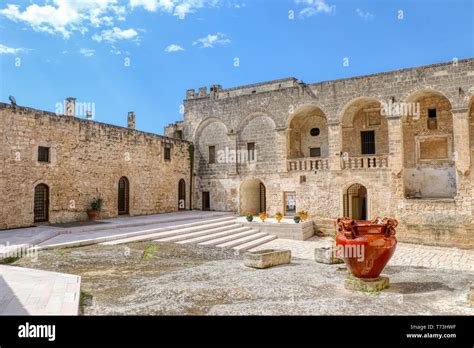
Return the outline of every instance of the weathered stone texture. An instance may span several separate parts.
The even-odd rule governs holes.
[[[124,176],[129,180],[130,188],[129,210],[131,215],[142,215],[176,211],[178,207],[178,181],[183,178],[186,182],[186,206],[189,207],[189,189],[190,165],[188,149],[188,142],[167,138],[152,134],[82,119],[72,116],[60,116],[50,113],[22,107],[13,108],[9,105],[0,104],[0,130],[2,155],[1,174],[2,205],[0,220],[0,228],[9,228],[33,225],[34,219],[33,211],[35,186],[41,183],[48,185],[50,193],[49,202],[49,222],[54,223],[68,222],[87,219],[86,211],[94,197],[100,196],[104,198],[102,217],[107,218],[117,216],[118,186],[119,179]],[[50,163],[37,161],[38,146],[50,147]],[[164,143],[171,143],[171,161],[164,160]]]
[[[307,84],[292,78],[227,89],[213,88],[211,92],[188,90],[184,104],[185,108],[184,121],[167,128],[168,133],[179,127],[183,132],[184,138],[199,144],[195,156],[197,166],[196,207],[201,205],[201,191],[210,191],[212,210],[240,211],[242,196],[241,186],[247,179],[260,180],[266,187],[266,210],[272,215],[283,210],[283,193],[287,191],[297,192],[297,210],[305,210],[323,219],[331,219],[344,215],[344,195],[352,184],[359,183],[367,189],[367,219],[385,215],[397,217],[400,223],[400,240],[433,244],[467,246],[474,245],[474,235],[471,231],[474,213],[471,151],[474,141],[474,107],[474,59],[467,59],[452,63],[444,63],[371,75],[312,84]],[[245,148],[247,142],[255,142],[257,153],[256,163],[242,161],[238,163],[210,164],[206,162],[207,146],[212,143],[219,147]],[[414,103],[420,107],[420,118],[415,119],[406,115],[384,115],[380,109],[389,102],[403,105]],[[365,130],[375,130],[376,155],[361,155],[361,131]],[[428,108],[437,108],[437,129],[428,129]],[[310,147],[321,147],[321,158],[308,158]],[[318,138],[308,135],[311,128],[322,128]]]

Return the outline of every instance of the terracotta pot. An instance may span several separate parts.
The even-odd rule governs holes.
[[[396,219],[382,218],[377,218],[372,221],[353,220],[346,218],[337,219],[338,233],[336,240],[339,255],[345,262],[348,268],[355,277],[367,279],[377,278],[380,274],[392,256],[395,250],[397,242],[395,236],[398,223]]]
[[[87,214],[90,221],[94,221],[100,219],[100,211],[91,209],[89,209],[88,211],[87,209]]]

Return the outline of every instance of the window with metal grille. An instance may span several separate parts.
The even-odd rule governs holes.
[[[429,130],[433,130],[437,129],[437,111],[434,107],[433,109],[428,109],[428,121],[427,119],[428,124],[427,125]]]
[[[209,146],[209,162],[210,164],[214,164],[215,162],[215,146]]]
[[[321,148],[319,147],[315,148],[310,148],[310,157],[321,157]]]
[[[251,142],[253,143],[247,143],[248,159],[250,161],[255,161],[255,143]]]
[[[376,153],[375,144],[375,131],[362,131],[361,134],[361,154],[374,154]]]
[[[50,162],[50,148],[48,147],[39,146],[38,149],[38,161],[41,162]]]
[[[167,160],[171,160],[171,144],[165,143],[164,148],[164,159]]]

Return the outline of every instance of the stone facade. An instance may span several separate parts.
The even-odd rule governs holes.
[[[399,239],[410,242],[467,247],[474,245],[474,206],[472,199],[474,193],[471,155],[474,145],[474,58],[458,61],[332,81],[310,84],[291,78],[227,89],[215,84],[208,93],[206,88],[187,91],[184,103],[185,111],[183,120],[166,128],[164,134],[172,136],[178,132],[185,139],[194,143],[195,207],[201,209],[203,192],[209,192],[211,210],[245,212],[249,201],[272,214],[285,211],[284,198],[296,194],[296,210],[305,210],[316,216],[316,223],[327,224],[328,220],[344,215],[358,218],[363,210],[368,220],[380,216],[395,216],[400,222]],[[215,150],[215,163],[209,163],[210,146]],[[265,190],[257,189],[256,180],[263,184]],[[364,187],[353,193],[354,184]],[[257,201],[248,196],[264,197]],[[255,159],[248,154],[255,149]]]
[[[60,223],[87,220],[86,211],[95,197],[99,196],[104,199],[102,218],[116,217],[118,213],[118,185],[120,178],[125,177],[128,182],[128,215],[142,215],[178,211],[178,184],[181,179],[185,181],[186,194],[184,207],[189,209],[190,169],[189,142],[134,130],[135,118],[133,112],[128,115],[129,129],[70,116],[58,115],[53,113],[0,103],[0,129],[1,149],[0,195],[2,199],[0,215],[0,229],[29,226],[34,223],[35,186],[45,184],[49,190],[48,223]],[[38,153],[39,146],[49,148],[48,161],[39,162]],[[170,161],[164,158],[164,147],[170,147]]]

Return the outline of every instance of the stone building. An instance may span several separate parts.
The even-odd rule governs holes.
[[[121,215],[142,215],[176,211],[190,208],[190,173],[189,142],[135,130],[135,113],[128,114],[128,129],[75,117],[75,98],[67,98],[66,115],[62,115],[4,103],[0,103],[0,155],[1,160],[0,181],[0,229],[29,226],[42,222],[59,223],[88,219],[86,212],[94,198],[99,196],[104,199],[102,217],[106,218]]]
[[[194,206],[199,209],[257,213],[263,211],[288,215],[304,210],[315,216],[315,224],[328,228],[333,218],[347,216],[358,219],[372,219],[378,216],[395,216],[400,223],[398,236],[401,240],[426,244],[474,246],[474,206],[472,199],[474,193],[471,155],[474,148],[474,58],[452,62],[311,84],[291,78],[226,89],[219,85],[187,91],[184,103],[185,111],[183,120],[165,128],[165,135],[182,138],[194,143]]]

